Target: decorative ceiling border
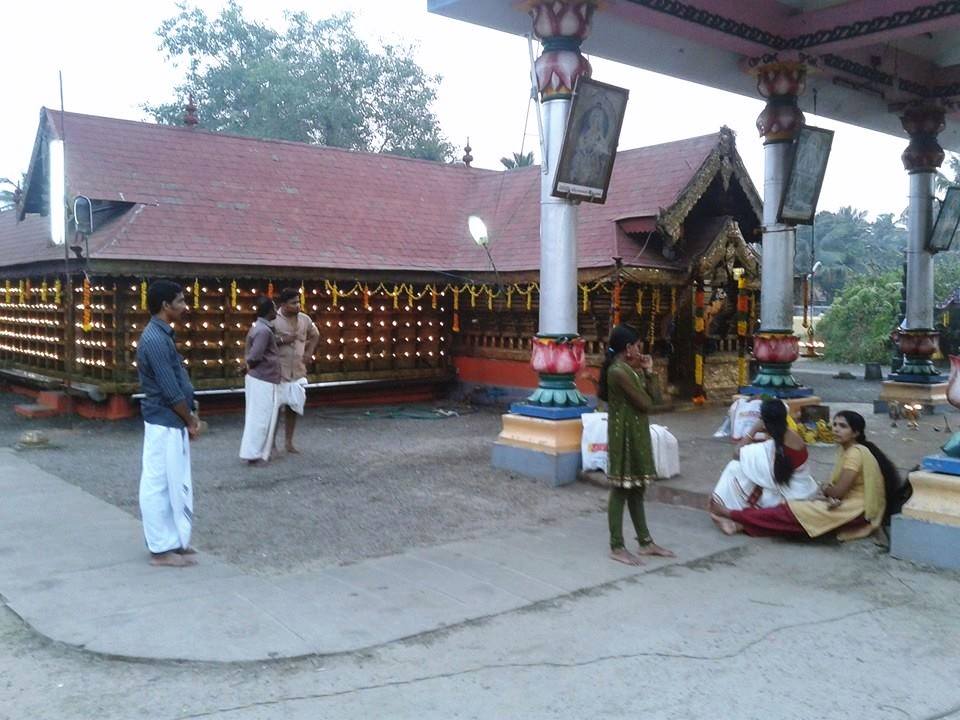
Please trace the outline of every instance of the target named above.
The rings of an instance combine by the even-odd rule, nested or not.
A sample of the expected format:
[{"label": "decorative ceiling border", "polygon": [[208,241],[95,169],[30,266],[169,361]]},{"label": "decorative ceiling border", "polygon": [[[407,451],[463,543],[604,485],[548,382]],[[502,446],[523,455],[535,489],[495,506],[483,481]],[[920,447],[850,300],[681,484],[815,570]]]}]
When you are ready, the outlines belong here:
[{"label": "decorative ceiling border", "polygon": [[794,37],[789,40],[789,49],[808,49],[822,44],[857,38],[869,35],[892,30],[960,14],[960,0],[942,0],[941,2],[919,6],[908,11],[900,11],[892,14],[859,21],[853,23]]},{"label": "decorative ceiling border", "polygon": [[871,35],[960,14],[960,0],[943,0],[932,4],[919,6],[911,10],[898,12],[810,33],[789,37],[785,37],[762,29],[697,7],[679,0],[628,0],[630,3],[745,40],[765,45],[777,51],[810,49],[819,45]]},{"label": "decorative ceiling border", "polygon": [[789,49],[787,39],[757,27],[728,18],[718,14],[710,12],[678,0],[627,0],[632,3],[670,16],[749,41],[765,45],[776,50],[784,50]]},{"label": "decorative ceiling border", "polygon": [[908,79],[896,78],[892,75],[881,71],[873,67],[862,64],[834,54],[823,54],[818,59],[824,66],[864,80],[869,83],[887,88],[896,88],[901,91],[912,94],[924,99],[933,99],[943,100],[957,97],[960,93],[960,82],[930,87]]},{"label": "decorative ceiling border", "polygon": [[852,75],[867,81],[891,88],[895,86],[895,79],[893,75],[881,71],[873,67],[862,64],[834,54],[825,54],[818,57],[824,66]]}]

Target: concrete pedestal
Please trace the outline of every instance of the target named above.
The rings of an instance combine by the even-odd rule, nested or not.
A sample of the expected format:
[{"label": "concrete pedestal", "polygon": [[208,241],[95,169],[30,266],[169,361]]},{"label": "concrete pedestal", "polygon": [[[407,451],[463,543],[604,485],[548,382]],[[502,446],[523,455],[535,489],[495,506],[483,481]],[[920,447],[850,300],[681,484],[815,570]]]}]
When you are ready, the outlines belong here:
[{"label": "concrete pedestal", "polygon": [[583,424],[579,418],[556,420],[509,413],[502,416],[503,428],[494,445],[492,453],[492,466],[519,474],[545,480],[553,487],[575,482],[578,478],[581,465],[581,455],[580,444]]},{"label": "concrete pedestal", "polygon": [[[891,519],[891,555],[898,558],[949,569],[960,569],[960,475],[921,470],[910,473],[908,477],[913,488],[913,495],[900,514]],[[951,458],[935,456],[926,460],[924,464],[959,469],[960,462]]]},{"label": "concrete pedestal", "polygon": [[874,413],[887,413],[889,408],[889,403],[895,402],[901,405],[906,404],[921,404],[923,414],[939,414],[945,412],[952,412],[953,408],[948,402],[946,394],[948,384],[944,382],[931,384],[909,383],[888,380],[883,381],[879,400],[874,401]]},{"label": "concrete pedestal", "polygon": [[902,515],[895,515],[891,520],[891,540],[890,553],[893,557],[945,569],[960,570],[960,527],[918,520]]}]

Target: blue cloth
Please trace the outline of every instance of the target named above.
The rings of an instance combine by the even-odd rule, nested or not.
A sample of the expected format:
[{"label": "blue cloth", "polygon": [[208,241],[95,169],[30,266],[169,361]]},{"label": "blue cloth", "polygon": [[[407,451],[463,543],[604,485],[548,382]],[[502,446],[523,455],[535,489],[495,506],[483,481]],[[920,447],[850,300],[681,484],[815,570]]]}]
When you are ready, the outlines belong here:
[{"label": "blue cloth", "polygon": [[172,428],[182,428],[186,425],[172,407],[184,401],[192,412],[194,390],[181,357],[176,349],[173,329],[165,322],[155,317],[150,320],[142,334],[137,349],[137,365],[141,388],[145,396],[141,401],[141,413],[145,422]]}]

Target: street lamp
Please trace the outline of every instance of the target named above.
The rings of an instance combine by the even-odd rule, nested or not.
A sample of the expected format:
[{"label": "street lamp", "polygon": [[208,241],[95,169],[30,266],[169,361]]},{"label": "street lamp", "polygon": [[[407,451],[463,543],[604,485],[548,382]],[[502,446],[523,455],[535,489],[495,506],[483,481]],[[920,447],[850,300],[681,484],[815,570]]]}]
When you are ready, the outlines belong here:
[{"label": "street lamp", "polygon": [[473,240],[480,246],[486,248],[489,241],[487,228],[483,220],[479,217],[475,215],[468,216],[468,227]]},{"label": "street lamp", "polygon": [[810,273],[807,276],[807,281],[809,296],[809,304],[810,312],[809,323],[807,329],[807,340],[805,357],[819,357],[815,347],[814,319],[815,315],[814,304],[815,300],[814,285],[814,278],[816,274],[822,267],[822,261],[817,261],[812,265]]},{"label": "street lamp", "polygon": [[491,266],[495,274],[498,293],[502,287],[499,274],[489,250],[489,235],[485,222],[478,216],[472,215],[468,217],[468,229],[475,243],[485,251]]}]

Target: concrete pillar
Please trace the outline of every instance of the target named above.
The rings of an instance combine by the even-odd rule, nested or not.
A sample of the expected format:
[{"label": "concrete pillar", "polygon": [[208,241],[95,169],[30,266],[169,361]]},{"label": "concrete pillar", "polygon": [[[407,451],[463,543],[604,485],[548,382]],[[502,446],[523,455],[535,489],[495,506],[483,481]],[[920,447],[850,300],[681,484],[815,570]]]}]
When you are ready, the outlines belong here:
[{"label": "concrete pillar", "polygon": [[932,230],[934,219],[933,208],[935,175],[944,159],[944,152],[937,141],[937,135],[944,129],[944,110],[942,106],[928,103],[918,103],[906,106],[900,121],[910,137],[910,143],[902,155],[903,164],[909,175],[909,218],[906,260],[906,311],[903,326],[894,331],[895,342],[905,358],[902,365],[890,378],[899,382],[927,384],[941,383],[944,379],[930,359],[938,348],[939,334],[934,331],[934,282],[933,255],[925,247]]},{"label": "concrete pillar", "polygon": [[584,363],[583,341],[578,337],[577,290],[577,205],[568,200],[552,196],[552,192],[572,96],[578,77],[591,75],[590,64],[578,49],[588,34],[596,0],[537,0],[528,4],[535,36],[543,43],[543,52],[534,64],[542,108],[544,159],[541,189],[540,247],[541,251],[539,325],[538,334],[533,340],[532,365],[539,375],[539,387],[526,401],[538,414],[544,408],[581,413],[587,400],[576,388],[574,378]]},{"label": "concrete pillar", "polygon": [[569,108],[571,101],[565,98],[558,98],[543,104],[543,124],[544,128],[547,172],[541,174],[540,275],[539,336],[544,337],[572,337],[578,335],[577,292],[577,243],[576,232],[578,208],[573,202],[552,195]]},{"label": "concrete pillar", "polygon": [[757,120],[757,128],[764,141],[764,189],[761,285],[761,328],[754,338],[754,355],[760,363],[759,372],[746,391],[756,394],[768,394],[784,397],[801,397],[811,394],[811,389],[803,388],[791,373],[792,362],[799,356],[799,339],[792,331],[793,303],[793,268],[796,232],[793,226],[778,222],[777,218],[789,167],[795,137],[804,124],[804,117],[797,104],[797,98],[805,89],[806,67],[802,62],[778,61],[758,67],[758,91],[768,101]]},{"label": "concrete pillar", "polygon": [[492,465],[514,473],[540,478],[555,486],[576,481],[580,467],[581,415],[589,410],[584,396],[576,389],[575,378],[584,363],[584,341],[578,335],[577,290],[577,205],[552,195],[572,94],[579,76],[590,76],[591,67],[578,48],[588,33],[597,0],[533,0],[525,4],[532,18],[534,35],[543,43],[543,52],[534,65],[542,107],[544,161],[541,183],[540,247],[541,251],[539,323],[538,334],[533,338],[531,364],[539,376],[538,389],[524,402],[511,404],[511,412],[503,417],[503,427],[493,447]]}]

